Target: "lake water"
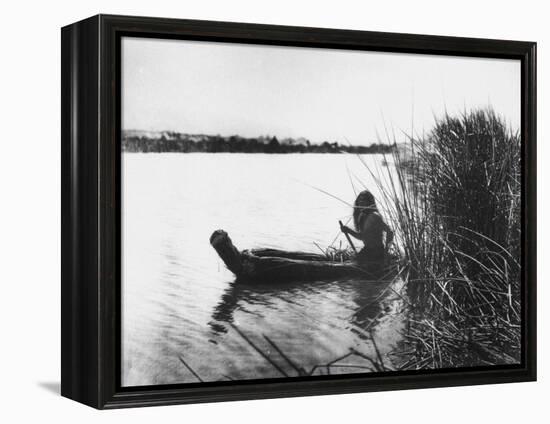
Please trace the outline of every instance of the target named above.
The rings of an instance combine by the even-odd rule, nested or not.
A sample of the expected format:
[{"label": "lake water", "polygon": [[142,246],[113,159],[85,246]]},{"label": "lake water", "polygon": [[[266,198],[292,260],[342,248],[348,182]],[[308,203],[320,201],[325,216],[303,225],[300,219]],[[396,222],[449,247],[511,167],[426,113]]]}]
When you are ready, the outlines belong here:
[{"label": "lake water", "polygon": [[[265,247],[318,252],[318,246],[347,244],[339,232],[338,220],[348,221],[352,207],[313,188],[317,187],[350,204],[354,201],[355,191],[363,189],[358,179],[376,195],[376,185],[365,165],[375,173],[388,173],[381,155],[363,155],[364,165],[356,156],[339,154],[270,155],[252,154],[159,154],[123,153],[122,343],[122,386],[167,384],[236,379],[270,378],[297,375],[296,371],[276,350],[268,338],[292,361],[307,370],[332,361],[354,349],[366,355],[375,355],[369,329],[384,360],[398,341],[402,323],[386,282],[370,283],[362,281],[297,283],[273,285],[238,285],[209,243],[209,237],[215,229],[225,229],[239,249]],[[367,372],[370,364],[359,356],[345,358],[330,369],[320,368],[313,374]],[[276,367],[260,354],[250,342],[267,355]]]}]

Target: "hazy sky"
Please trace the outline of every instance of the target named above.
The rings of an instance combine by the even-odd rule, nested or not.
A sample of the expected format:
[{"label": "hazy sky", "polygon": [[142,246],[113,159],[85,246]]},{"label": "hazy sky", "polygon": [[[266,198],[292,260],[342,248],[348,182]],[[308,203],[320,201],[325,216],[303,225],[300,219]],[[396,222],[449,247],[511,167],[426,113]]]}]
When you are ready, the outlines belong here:
[{"label": "hazy sky", "polygon": [[153,39],[123,38],[122,50],[122,129],[167,130],[180,132],[246,136],[273,135],[280,137],[305,137],[315,142],[327,140],[363,144],[377,142],[377,132],[384,137],[384,122],[398,134],[402,130],[410,133],[412,122],[417,133],[431,128],[435,116],[441,115],[445,108],[451,113],[474,107],[490,105],[516,129],[520,125],[520,61],[483,59],[303,48]]}]

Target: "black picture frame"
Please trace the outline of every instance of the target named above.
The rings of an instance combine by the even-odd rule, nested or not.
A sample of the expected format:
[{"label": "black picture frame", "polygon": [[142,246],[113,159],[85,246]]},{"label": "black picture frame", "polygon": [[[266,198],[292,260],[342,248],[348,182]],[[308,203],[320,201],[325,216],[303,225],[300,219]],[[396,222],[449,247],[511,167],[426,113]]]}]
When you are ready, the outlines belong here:
[{"label": "black picture frame", "polygon": [[[62,159],[62,282],[62,357],[61,394],[98,409],[344,393],[532,381],[536,378],[536,42],[526,42],[297,27],[124,16],[98,15],[65,27],[61,31],[62,56],[61,129]],[[319,377],[120,388],[120,260],[121,256],[120,83],[120,38],[126,35],[156,38],[166,38],[322,48],[514,59],[521,60],[522,221],[522,301],[523,347],[521,364],[517,365],[436,370],[365,374]]]}]

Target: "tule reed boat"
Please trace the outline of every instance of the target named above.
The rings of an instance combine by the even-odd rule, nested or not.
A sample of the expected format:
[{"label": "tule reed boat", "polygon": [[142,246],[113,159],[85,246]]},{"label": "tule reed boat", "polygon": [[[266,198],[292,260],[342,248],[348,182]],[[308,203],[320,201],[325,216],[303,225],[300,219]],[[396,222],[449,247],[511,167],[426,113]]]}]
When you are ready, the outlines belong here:
[{"label": "tule reed boat", "polygon": [[322,280],[369,279],[379,280],[387,278],[386,267],[381,271],[379,266],[375,272],[367,266],[361,265],[354,261],[346,261],[340,262],[332,260],[321,254],[302,252],[285,251],[276,249],[254,249],[239,251],[233,244],[227,233],[222,230],[217,230],[210,236],[210,243],[227,267],[240,281],[253,282],[278,282]]}]

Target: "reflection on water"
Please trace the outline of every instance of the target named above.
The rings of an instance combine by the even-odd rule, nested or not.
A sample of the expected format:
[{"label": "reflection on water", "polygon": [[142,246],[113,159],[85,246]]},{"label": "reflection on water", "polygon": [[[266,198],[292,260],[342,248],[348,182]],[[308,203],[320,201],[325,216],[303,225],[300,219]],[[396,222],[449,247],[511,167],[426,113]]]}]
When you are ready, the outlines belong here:
[{"label": "reflection on water", "polygon": [[[275,361],[282,369],[289,366],[276,351],[274,345],[296,364],[307,369],[345,355],[351,347],[369,354],[369,328],[375,329],[380,350],[387,351],[397,341],[396,322],[385,322],[381,308],[389,290],[386,282],[347,281],[303,282],[272,284],[237,284],[209,244],[208,239],[212,231],[219,228],[227,230],[238,248],[269,247],[291,250],[316,251],[315,245],[328,246],[338,232],[338,220],[350,216],[350,207],[310,188],[306,184],[316,186],[352,203],[355,193],[350,184],[346,166],[375,192],[374,184],[369,184],[369,174],[359,162],[341,155],[155,154],[123,154],[123,161],[123,386],[196,382],[196,376],[182,363],[181,358],[205,381],[280,377],[281,373],[244,339],[243,335]],[[383,158],[378,156],[366,156],[365,161],[375,169]],[[344,368],[340,372],[365,372],[362,368]]]},{"label": "reflection on water", "polygon": [[[376,283],[360,281],[320,282],[301,282],[281,283],[274,286],[240,283],[228,282],[228,287],[221,297],[220,301],[215,307],[212,314],[212,321],[208,322],[214,335],[228,332],[225,324],[234,322],[233,317],[235,310],[242,311],[262,317],[260,311],[264,309],[278,310],[282,305],[302,308],[319,304],[341,296],[351,299],[358,308],[350,308],[351,314],[346,318],[349,322],[362,328],[369,324],[378,314],[380,310],[380,303],[376,301],[389,284],[385,281]],[[258,305],[259,309],[247,309],[247,305]],[[311,310],[307,317],[314,319]],[[300,322],[296,322],[297,327]]]}]

